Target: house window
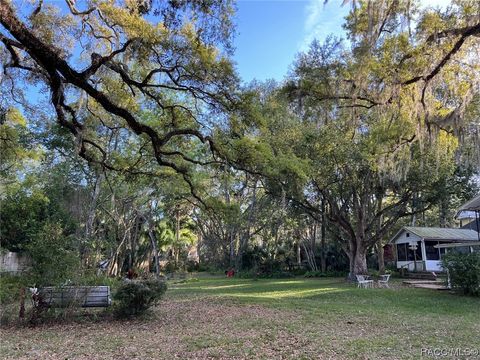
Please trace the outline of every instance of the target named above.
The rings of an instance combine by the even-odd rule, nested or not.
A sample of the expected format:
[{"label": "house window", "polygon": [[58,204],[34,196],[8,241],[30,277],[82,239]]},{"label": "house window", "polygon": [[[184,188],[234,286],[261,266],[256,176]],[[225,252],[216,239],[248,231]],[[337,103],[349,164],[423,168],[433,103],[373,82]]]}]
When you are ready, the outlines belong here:
[{"label": "house window", "polygon": [[440,260],[440,253],[439,249],[435,248],[434,246],[438,245],[440,243],[437,241],[425,241],[426,260]]}]

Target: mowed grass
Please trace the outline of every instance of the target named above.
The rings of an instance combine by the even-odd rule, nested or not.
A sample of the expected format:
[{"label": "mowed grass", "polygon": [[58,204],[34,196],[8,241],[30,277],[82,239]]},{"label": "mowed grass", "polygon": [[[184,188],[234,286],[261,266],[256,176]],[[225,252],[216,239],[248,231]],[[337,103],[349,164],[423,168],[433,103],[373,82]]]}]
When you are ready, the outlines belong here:
[{"label": "mowed grass", "polygon": [[165,299],[146,318],[127,321],[104,321],[96,323],[71,323],[24,329],[2,329],[2,350],[0,356],[4,358],[100,359],[111,358],[166,359],[176,358],[259,359],[414,359],[422,357],[422,349],[461,349],[480,350],[480,299],[461,296],[439,291],[407,288],[394,281],[392,289],[359,289],[341,279],[325,279],[252,280],[217,278],[208,278],[184,283],[171,283]]}]

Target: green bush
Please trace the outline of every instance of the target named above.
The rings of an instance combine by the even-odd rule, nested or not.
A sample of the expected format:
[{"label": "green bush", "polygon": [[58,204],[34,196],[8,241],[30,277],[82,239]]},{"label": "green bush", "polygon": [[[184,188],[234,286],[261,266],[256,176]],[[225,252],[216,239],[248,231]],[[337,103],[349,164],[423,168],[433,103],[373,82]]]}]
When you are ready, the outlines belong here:
[{"label": "green bush", "polygon": [[318,271],[307,271],[304,275],[304,277],[309,278],[315,278],[320,277],[318,278],[325,277],[344,277],[347,275],[346,272],[338,271],[328,271],[324,272]]},{"label": "green bush", "polygon": [[17,301],[20,296],[20,292],[21,288],[25,288],[29,284],[29,280],[27,277],[20,275],[16,275],[2,274],[0,277],[0,304],[2,305],[12,303]]},{"label": "green bush", "polygon": [[199,271],[200,267],[199,263],[195,261],[190,260],[186,262],[185,267],[187,272],[195,272]]},{"label": "green bush", "polygon": [[31,270],[32,282],[38,286],[54,285],[58,285],[74,278],[78,272],[80,265],[80,261],[73,237],[65,235],[60,224],[54,223],[47,223],[35,237],[32,242],[28,244],[27,249],[32,259],[32,266]]},{"label": "green bush", "polygon": [[97,274],[95,269],[88,269],[79,274],[72,279],[72,285],[85,286],[109,286],[113,290],[117,289],[121,285],[121,281],[119,278],[108,276],[104,274]]},{"label": "green bush", "polygon": [[450,253],[445,255],[444,255],[442,260],[444,268],[448,269],[450,277],[452,288],[460,290],[467,295],[480,296],[480,253],[463,254],[459,253]]},{"label": "green bush", "polygon": [[115,304],[115,313],[120,317],[125,317],[141,315],[142,314],[159,300],[167,290],[167,286],[165,282],[157,279],[150,280],[144,280],[126,281],[119,286],[114,296]]},{"label": "green bush", "polygon": [[235,272],[235,277],[246,279],[252,278],[256,279],[257,278],[263,278],[267,279],[271,278],[276,279],[287,278],[291,278],[295,276],[293,273],[285,271],[260,272],[258,270],[257,272],[253,270],[247,270],[249,271],[244,271],[236,273]]},{"label": "green bush", "polygon": [[307,270],[302,268],[297,268],[299,269],[294,269],[290,272],[294,275],[297,276],[301,276],[305,275],[308,271]]}]

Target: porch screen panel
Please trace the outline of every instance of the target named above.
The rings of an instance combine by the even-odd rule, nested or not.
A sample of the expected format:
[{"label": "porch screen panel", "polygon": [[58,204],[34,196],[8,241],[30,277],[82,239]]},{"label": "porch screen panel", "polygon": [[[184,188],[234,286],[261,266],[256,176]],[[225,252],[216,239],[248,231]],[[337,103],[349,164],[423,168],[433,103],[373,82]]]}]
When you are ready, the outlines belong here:
[{"label": "porch screen panel", "polygon": [[[417,248],[415,251],[410,249],[410,244],[406,244],[407,254],[407,260],[410,261],[418,260],[422,260],[422,255],[421,246],[420,242],[417,242]],[[416,258],[415,256],[414,252],[415,254],[416,252]]]},{"label": "porch screen panel", "polygon": [[466,254],[470,253],[470,247],[466,246],[461,246],[463,247],[457,247],[452,249],[452,253],[453,252],[461,254]]},{"label": "porch screen panel", "polygon": [[425,241],[426,260],[440,260],[440,256],[439,249],[435,248],[434,246],[439,244],[439,242],[437,241]]},{"label": "porch screen panel", "polygon": [[404,243],[402,244],[397,244],[397,257],[398,257],[397,261],[407,261],[407,257],[406,244]]}]

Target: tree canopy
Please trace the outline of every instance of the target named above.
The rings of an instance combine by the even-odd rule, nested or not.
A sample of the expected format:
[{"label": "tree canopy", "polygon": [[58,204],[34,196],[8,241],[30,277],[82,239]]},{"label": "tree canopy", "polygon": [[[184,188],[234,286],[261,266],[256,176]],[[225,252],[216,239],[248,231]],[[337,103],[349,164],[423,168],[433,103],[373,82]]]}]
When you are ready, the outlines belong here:
[{"label": "tree canopy", "polygon": [[[371,255],[383,271],[383,247],[389,236],[405,222],[448,226],[455,204],[476,192],[475,176],[480,168],[480,62],[480,6],[477,1],[455,1],[445,9],[422,9],[414,1],[352,1],[345,22],[346,40],[331,36],[323,42],[315,40],[306,51],[298,54],[284,82],[241,84],[233,66],[234,4],[228,0],[110,1],[94,0],[78,4],[71,0],[56,4],[33,1],[28,7],[0,0],[0,57],[2,64],[0,116],[2,193],[1,242],[10,249],[44,253],[39,240],[42,236],[69,254],[76,248],[83,267],[90,268],[106,258],[109,275],[117,275],[131,267],[158,272],[168,262],[174,268],[193,266],[192,259],[215,267],[279,271],[305,265],[314,270],[345,270],[345,255],[349,258],[349,274],[367,273]],[[22,223],[16,213],[29,220]]]}]

